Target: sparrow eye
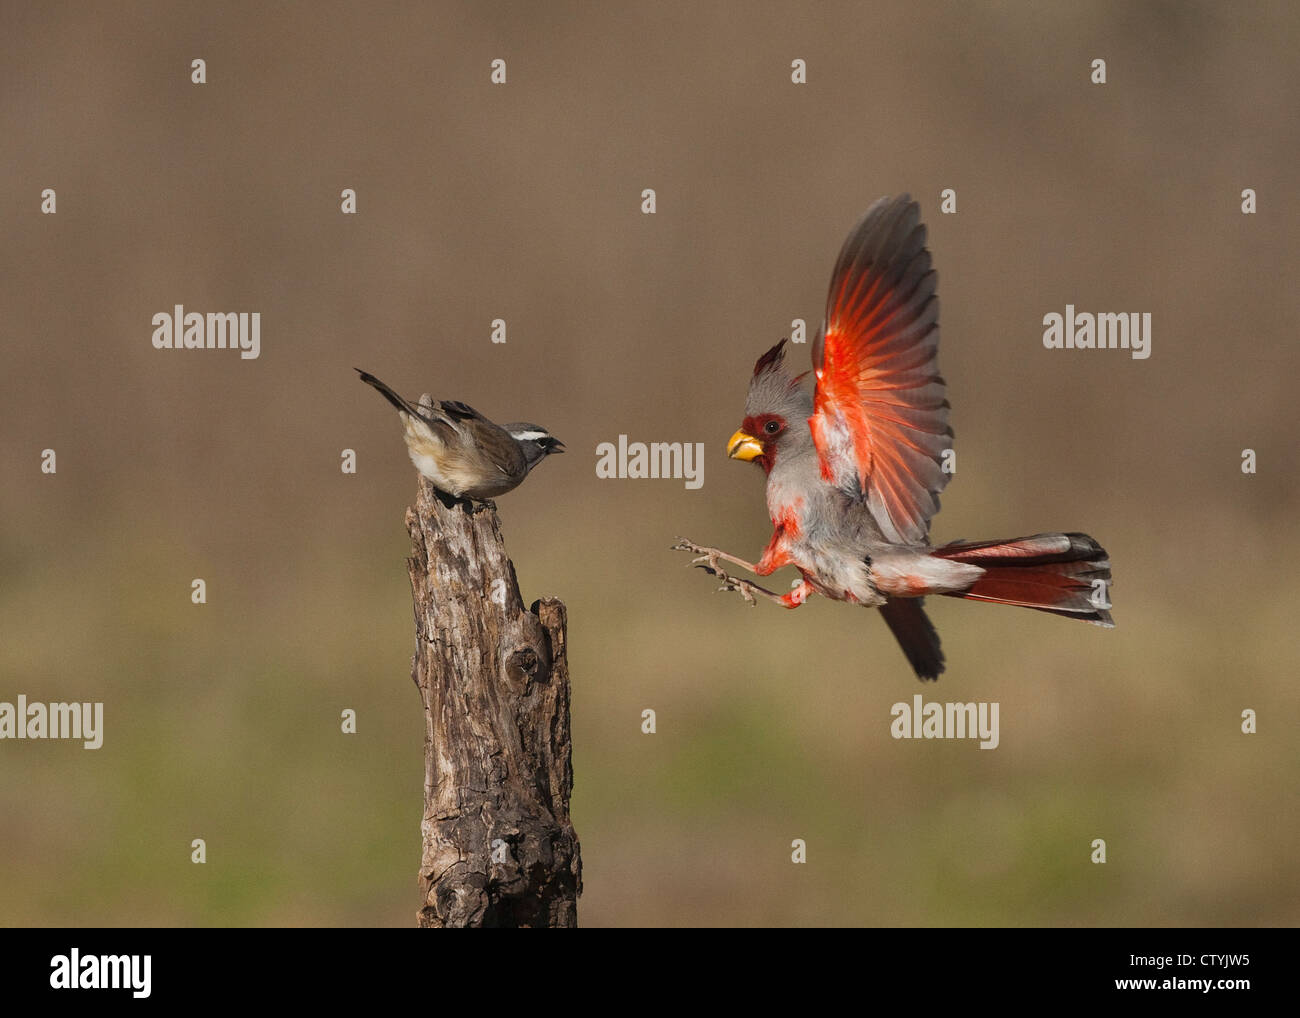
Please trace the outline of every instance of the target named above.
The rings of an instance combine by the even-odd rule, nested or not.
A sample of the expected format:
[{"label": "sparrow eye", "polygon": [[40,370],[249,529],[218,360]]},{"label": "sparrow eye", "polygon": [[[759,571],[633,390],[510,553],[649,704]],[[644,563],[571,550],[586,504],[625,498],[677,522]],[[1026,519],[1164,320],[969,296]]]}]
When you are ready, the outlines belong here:
[{"label": "sparrow eye", "polygon": [[781,426],[779,422],[775,420],[769,420],[764,427],[765,432],[770,435],[774,435],[779,431]]}]

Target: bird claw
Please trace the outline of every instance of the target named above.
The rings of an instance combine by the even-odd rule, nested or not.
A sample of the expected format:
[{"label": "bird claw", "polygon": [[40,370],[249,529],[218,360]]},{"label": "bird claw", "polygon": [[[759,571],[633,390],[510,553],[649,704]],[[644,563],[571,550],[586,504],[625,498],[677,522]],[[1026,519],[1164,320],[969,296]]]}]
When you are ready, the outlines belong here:
[{"label": "bird claw", "polygon": [[704,568],[718,576],[726,576],[718,563],[720,552],[716,549],[703,547],[683,538],[679,538],[677,543],[670,550],[691,552],[698,556],[690,561],[689,565]]},{"label": "bird claw", "polygon": [[710,574],[725,580],[730,578],[718,561],[718,552],[710,554],[704,554],[694,558],[688,563],[688,567],[700,568]]},{"label": "bird claw", "polygon": [[753,606],[757,604],[752,585],[748,581],[734,577],[727,573],[714,561],[706,561],[710,557],[704,556],[692,564],[700,568],[716,578],[722,581],[722,585],[718,587],[716,592],[727,592],[734,591],[739,592],[746,602]]},{"label": "bird claw", "polygon": [[750,606],[757,606],[757,601],[753,591],[753,585],[745,580],[735,578],[723,573],[719,573],[719,578],[723,580],[723,584],[718,588],[718,592],[737,591]]},{"label": "bird claw", "polygon": [[689,566],[701,569],[723,582],[716,592],[738,592],[750,606],[757,606],[755,591],[760,589],[748,581],[731,576],[720,564],[719,559],[723,553],[717,549],[701,546],[683,538],[679,538],[677,543],[670,550],[691,552],[697,556],[690,561]]}]

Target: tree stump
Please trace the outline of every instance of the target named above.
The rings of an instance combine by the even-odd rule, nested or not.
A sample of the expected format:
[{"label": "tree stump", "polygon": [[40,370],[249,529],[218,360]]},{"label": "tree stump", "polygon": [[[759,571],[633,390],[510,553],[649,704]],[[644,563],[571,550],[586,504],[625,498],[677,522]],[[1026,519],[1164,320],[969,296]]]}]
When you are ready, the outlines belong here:
[{"label": "tree stump", "polygon": [[560,599],[542,598],[525,611],[512,562],[507,558],[494,505],[450,500],[421,476],[415,508],[406,511],[406,523],[415,547],[408,563],[414,602],[416,647],[411,674],[422,696],[425,714],[425,799],[418,924],[422,927],[576,927],[576,900],[581,891],[580,846],[568,813],[572,782],[569,679],[566,654],[566,609]]}]

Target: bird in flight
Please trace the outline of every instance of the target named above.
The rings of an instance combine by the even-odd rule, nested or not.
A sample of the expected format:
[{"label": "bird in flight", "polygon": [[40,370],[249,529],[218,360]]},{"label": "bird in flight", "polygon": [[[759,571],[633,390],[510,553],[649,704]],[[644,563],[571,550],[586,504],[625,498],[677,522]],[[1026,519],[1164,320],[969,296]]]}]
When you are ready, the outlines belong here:
[{"label": "bird in flight", "polygon": [[[1009,540],[959,541],[935,547],[929,543],[929,526],[948,478],[953,440],[945,382],[939,374],[936,280],[918,205],[906,194],[876,201],[848,235],[832,273],[824,324],[811,346],[815,391],[784,369],[785,339],[763,354],[754,366],[742,424],[728,442],[728,457],[758,463],[766,473],[766,502],[775,533],[756,564],[683,539],[673,549],[695,553],[694,563],[724,581],[721,589],[739,591],[752,605],[758,595],[793,609],[813,594],[879,609],[919,679],[936,679],[946,666],[938,634],[924,610],[924,597],[937,595],[1025,607],[1110,627],[1110,564],[1105,549],[1083,533],[1044,533]],[[790,564],[803,578],[782,595],[725,572],[724,561],[762,577]]]}]

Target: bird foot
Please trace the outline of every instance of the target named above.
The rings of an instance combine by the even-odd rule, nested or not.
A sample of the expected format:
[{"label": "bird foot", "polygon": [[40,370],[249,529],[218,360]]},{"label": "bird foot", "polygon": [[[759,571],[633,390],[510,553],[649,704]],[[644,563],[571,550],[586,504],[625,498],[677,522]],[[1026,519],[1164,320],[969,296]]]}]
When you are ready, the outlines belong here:
[{"label": "bird foot", "polygon": [[743,565],[748,565],[717,549],[701,546],[680,537],[678,541],[670,550],[687,551],[696,555],[689,565],[702,569],[721,581],[722,585],[718,588],[718,592],[739,592],[746,602],[752,606],[757,605],[757,595],[781,604],[780,596],[750,581],[734,577],[727,573],[719,563],[719,559],[725,559]]},{"label": "bird foot", "polygon": [[733,577],[719,570],[709,570],[722,580],[722,585],[718,588],[718,592],[737,591],[750,606],[756,606],[757,602],[755,594],[762,589],[749,581]]},{"label": "bird foot", "polygon": [[724,557],[724,553],[717,549],[700,546],[688,540],[679,538],[678,542],[670,550],[690,552],[698,556],[691,561],[691,565],[700,567],[721,578],[729,578],[719,565],[719,558]]}]

